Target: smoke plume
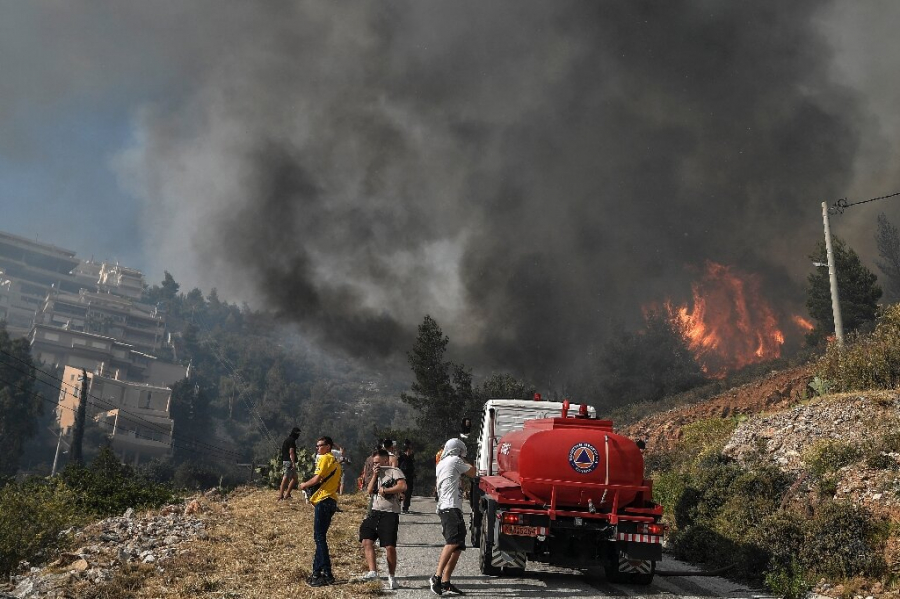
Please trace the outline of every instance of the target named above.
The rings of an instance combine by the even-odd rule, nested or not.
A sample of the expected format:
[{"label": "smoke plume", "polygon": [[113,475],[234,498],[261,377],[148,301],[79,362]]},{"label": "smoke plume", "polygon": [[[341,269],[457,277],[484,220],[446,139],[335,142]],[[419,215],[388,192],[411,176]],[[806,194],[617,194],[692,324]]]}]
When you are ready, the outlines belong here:
[{"label": "smoke plume", "polygon": [[859,141],[857,100],[831,78],[831,50],[815,25],[822,7],[816,2],[725,3],[702,1],[639,2],[418,1],[377,3],[305,2],[261,4],[233,13],[213,5],[179,22],[213,21],[183,33],[196,51],[181,102],[151,102],[136,116],[137,138],[116,162],[123,178],[145,201],[151,244],[166,268],[203,286],[277,310],[320,341],[372,360],[406,353],[424,314],[434,315],[468,364],[556,382],[572,377],[613,324],[639,322],[641,303],[688,298],[696,266],[709,259],[760,274],[769,295],[786,313],[802,307],[807,257],[821,231],[818,203],[848,186]]}]

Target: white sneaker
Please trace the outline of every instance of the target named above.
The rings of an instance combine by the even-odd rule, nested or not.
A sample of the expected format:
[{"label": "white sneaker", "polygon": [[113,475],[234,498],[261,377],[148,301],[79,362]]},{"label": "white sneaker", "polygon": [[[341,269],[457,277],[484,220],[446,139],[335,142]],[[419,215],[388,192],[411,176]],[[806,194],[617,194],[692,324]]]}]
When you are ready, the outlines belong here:
[{"label": "white sneaker", "polygon": [[376,571],[370,571],[365,574],[355,579],[355,581],[362,582],[367,582],[374,581],[379,579],[378,575]]},{"label": "white sneaker", "polygon": [[388,584],[387,586],[389,590],[395,590],[399,589],[399,585],[395,577],[393,576],[389,576],[388,579]]}]

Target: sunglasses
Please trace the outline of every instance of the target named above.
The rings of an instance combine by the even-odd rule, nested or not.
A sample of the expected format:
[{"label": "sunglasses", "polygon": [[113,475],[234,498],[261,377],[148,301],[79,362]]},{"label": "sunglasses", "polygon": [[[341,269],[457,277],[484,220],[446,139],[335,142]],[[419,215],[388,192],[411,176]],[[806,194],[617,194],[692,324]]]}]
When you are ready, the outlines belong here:
[{"label": "sunglasses", "polygon": [[323,443],[321,444],[316,444],[317,449],[319,447],[324,447],[328,445]]}]

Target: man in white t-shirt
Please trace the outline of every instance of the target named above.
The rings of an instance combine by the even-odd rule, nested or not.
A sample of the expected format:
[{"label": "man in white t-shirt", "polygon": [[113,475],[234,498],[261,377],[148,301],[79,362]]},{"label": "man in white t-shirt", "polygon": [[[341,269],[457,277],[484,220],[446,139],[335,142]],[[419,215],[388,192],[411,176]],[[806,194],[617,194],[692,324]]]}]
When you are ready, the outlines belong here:
[{"label": "man in white t-shirt", "polygon": [[359,579],[363,581],[378,580],[374,542],[378,540],[380,545],[385,551],[388,568],[388,589],[396,590],[399,586],[395,578],[397,559],[396,549],[401,508],[401,495],[407,488],[404,474],[400,469],[390,465],[388,452],[384,449],[380,449],[373,458],[372,476],[366,491],[373,498],[371,510],[360,526],[359,533],[369,571]]},{"label": "man in white t-shirt", "polygon": [[440,555],[435,575],[430,578],[430,585],[432,592],[438,595],[462,595],[465,594],[449,581],[461,553],[465,548],[466,528],[461,508],[463,497],[460,481],[462,474],[472,478],[476,472],[475,467],[462,459],[467,455],[467,448],[461,440],[455,438],[447,441],[442,452],[440,461],[436,464],[436,485],[438,500],[437,510],[440,517],[445,544]]}]

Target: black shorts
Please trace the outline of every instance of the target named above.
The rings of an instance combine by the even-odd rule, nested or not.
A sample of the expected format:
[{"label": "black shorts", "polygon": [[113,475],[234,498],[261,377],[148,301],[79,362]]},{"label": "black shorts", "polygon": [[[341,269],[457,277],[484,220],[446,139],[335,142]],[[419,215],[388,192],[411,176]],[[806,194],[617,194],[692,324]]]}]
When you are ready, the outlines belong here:
[{"label": "black shorts", "polygon": [[363,521],[359,530],[359,540],[379,540],[380,547],[396,546],[397,542],[399,522],[399,515],[398,513],[373,510]]},{"label": "black shorts", "polygon": [[467,533],[462,511],[457,508],[438,510],[442,528],[445,544],[450,545],[457,545],[459,550],[466,550],[465,542]]}]

